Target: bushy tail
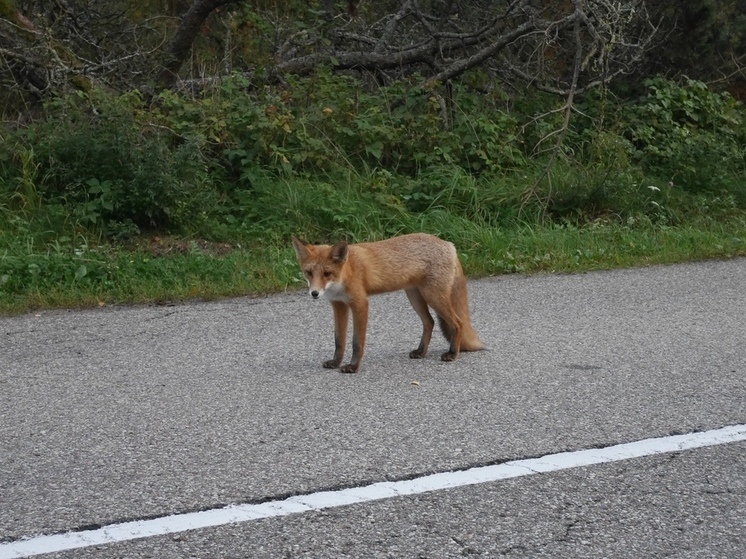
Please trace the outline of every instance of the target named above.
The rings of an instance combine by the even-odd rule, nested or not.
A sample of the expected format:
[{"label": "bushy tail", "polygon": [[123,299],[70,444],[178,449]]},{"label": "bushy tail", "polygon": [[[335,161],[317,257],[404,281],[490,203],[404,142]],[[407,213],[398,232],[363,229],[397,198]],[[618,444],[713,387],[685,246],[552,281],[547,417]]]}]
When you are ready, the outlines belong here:
[{"label": "bushy tail", "polygon": [[[460,269],[460,273],[456,279],[452,291],[452,305],[462,322],[462,331],[460,351],[478,351],[486,349],[472,325],[470,319],[466,279]],[[450,343],[453,336],[452,330],[445,320],[439,315],[437,315],[438,322],[441,330],[447,341]]]}]

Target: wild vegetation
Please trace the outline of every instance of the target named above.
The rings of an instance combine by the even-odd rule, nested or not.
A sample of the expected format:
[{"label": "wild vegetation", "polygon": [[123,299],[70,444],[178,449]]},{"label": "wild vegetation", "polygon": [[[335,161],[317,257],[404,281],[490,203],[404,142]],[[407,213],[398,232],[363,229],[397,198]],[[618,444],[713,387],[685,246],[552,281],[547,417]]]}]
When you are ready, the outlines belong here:
[{"label": "wild vegetation", "polygon": [[[288,237],[293,234],[318,242],[344,238],[356,242],[416,231],[430,231],[456,243],[469,274],[592,269],[746,254],[746,109],[727,91],[694,78],[654,74],[628,79],[620,70],[637,59],[642,67],[656,27],[648,27],[653,18],[631,22],[624,32],[637,33],[639,52],[619,51],[619,58],[598,58],[609,41],[579,17],[615,3],[574,2],[557,12],[539,12],[552,30],[566,29],[555,46],[532,42],[505,47],[514,78],[529,68],[543,78],[534,85],[496,75],[501,61],[492,56],[441,83],[439,72],[496,44],[506,32],[502,27],[467,52],[453,52],[433,69],[413,61],[407,71],[340,66],[332,56],[320,57],[302,71],[250,71],[233,64],[216,80],[199,80],[199,89],[184,90],[185,78],[168,87],[135,87],[130,83],[91,79],[82,87],[61,86],[34,99],[15,77],[16,97],[8,100],[0,136],[0,311],[15,312],[38,308],[172,300],[266,292],[296,285],[299,277]],[[233,57],[250,53],[255,61],[270,51],[255,33],[239,43],[237,22],[249,19],[267,35],[271,25],[296,25],[296,34],[286,33],[278,66],[304,60],[332,44],[347,45],[378,29],[372,25],[353,34],[346,26],[331,33],[338,21],[298,7],[288,13],[271,3],[239,3],[239,11],[211,15],[232,31]],[[384,21],[412,18],[420,32],[447,33],[445,17],[439,30],[427,29],[424,3],[393,1]],[[566,52],[541,66],[528,47]],[[406,50],[401,38],[386,41],[389,59]],[[208,44],[192,46],[193,57],[210,55]],[[22,106],[24,117],[10,117],[10,105]],[[306,50],[288,54],[294,41]],[[362,17],[375,8],[361,4]],[[513,2],[524,9],[537,2]],[[382,25],[378,36],[394,31]]]}]

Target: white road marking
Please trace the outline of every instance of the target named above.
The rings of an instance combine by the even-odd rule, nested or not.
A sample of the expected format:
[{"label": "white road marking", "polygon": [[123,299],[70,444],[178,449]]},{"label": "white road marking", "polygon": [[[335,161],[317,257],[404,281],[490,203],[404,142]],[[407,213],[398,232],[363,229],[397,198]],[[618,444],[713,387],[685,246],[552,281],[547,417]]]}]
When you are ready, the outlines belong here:
[{"label": "white road marking", "polygon": [[496,465],[472,468],[467,470],[439,473],[404,481],[375,483],[370,485],[334,491],[326,491],[291,497],[283,500],[254,504],[233,505],[205,511],[172,515],[165,517],[114,524],[97,529],[53,535],[42,535],[0,544],[0,559],[19,558],[176,533],[197,529],[241,523],[263,518],[277,517],[408,495],[478,484],[593,465],[742,441],[746,441],[746,425],[735,425],[709,431],[649,439],[602,448],[552,454],[537,458],[512,461]]}]

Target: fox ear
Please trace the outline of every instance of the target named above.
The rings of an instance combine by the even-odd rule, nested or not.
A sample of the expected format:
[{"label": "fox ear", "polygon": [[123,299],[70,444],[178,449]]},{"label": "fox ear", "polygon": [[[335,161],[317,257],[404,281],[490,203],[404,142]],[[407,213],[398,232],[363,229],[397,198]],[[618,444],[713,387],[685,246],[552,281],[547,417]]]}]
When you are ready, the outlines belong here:
[{"label": "fox ear", "polygon": [[299,261],[306,260],[310,255],[308,247],[311,244],[306,241],[297,238],[293,236],[291,236],[292,243]]},{"label": "fox ear", "polygon": [[347,260],[348,252],[348,244],[344,241],[340,241],[333,246],[331,250],[331,257],[334,263],[343,263]]}]

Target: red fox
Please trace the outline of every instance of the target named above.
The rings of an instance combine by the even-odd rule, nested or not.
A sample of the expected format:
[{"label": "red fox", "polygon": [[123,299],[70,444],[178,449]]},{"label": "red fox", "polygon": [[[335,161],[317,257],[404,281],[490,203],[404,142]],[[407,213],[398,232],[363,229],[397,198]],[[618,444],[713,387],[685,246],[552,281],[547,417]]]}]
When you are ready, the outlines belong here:
[{"label": "red fox", "polygon": [[423,333],[418,347],[409,353],[410,358],[422,358],[426,355],[435,323],[427,307],[433,307],[443,333],[450,344],[449,350],[440,357],[444,361],[451,361],[457,358],[460,351],[476,351],[486,349],[471,324],[468,305],[466,280],[453,244],[428,234],[415,233],[377,242],[351,244],[341,241],[333,245],[313,245],[292,236],[292,242],[311,295],[315,299],[325,296],[333,305],[335,330],[335,349],[333,358],[323,363],[326,368],[340,367],[345,352],[349,311],[352,310],[353,330],[353,351],[350,363],[341,367],[342,373],[355,373],[359,371],[364,351],[368,316],[368,296],[403,289],[423,324]]}]

